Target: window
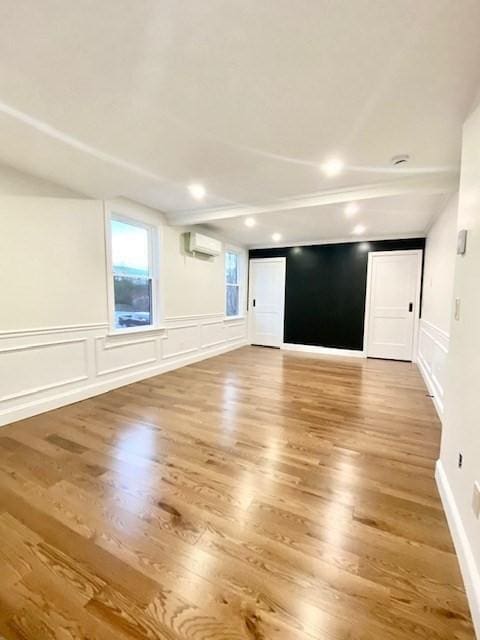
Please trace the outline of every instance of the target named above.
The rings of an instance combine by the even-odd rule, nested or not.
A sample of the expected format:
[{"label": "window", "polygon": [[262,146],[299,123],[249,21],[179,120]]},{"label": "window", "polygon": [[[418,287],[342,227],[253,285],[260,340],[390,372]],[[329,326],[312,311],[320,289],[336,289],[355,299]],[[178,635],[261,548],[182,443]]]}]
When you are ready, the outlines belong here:
[{"label": "window", "polygon": [[237,253],[226,251],[225,254],[225,266],[226,288],[226,316],[238,316],[240,308],[240,279],[239,256]]},{"label": "window", "polygon": [[111,232],[111,251],[113,280],[114,320],[114,328],[119,329],[154,325],[154,319],[152,261],[152,229],[134,221],[112,218],[110,222]]}]

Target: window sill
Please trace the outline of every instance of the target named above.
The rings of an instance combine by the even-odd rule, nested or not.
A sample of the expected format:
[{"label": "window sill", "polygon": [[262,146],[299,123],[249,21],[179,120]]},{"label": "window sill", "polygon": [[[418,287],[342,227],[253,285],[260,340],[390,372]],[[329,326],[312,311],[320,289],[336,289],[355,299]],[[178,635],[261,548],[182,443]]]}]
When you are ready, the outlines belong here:
[{"label": "window sill", "polygon": [[145,327],[141,326],[139,327],[134,327],[122,329],[110,329],[107,334],[108,337],[123,336],[127,335],[149,333],[154,332],[165,331],[167,327],[163,326],[147,326]]},{"label": "window sill", "polygon": [[238,321],[247,319],[245,315],[238,315],[236,316],[225,316],[224,319],[225,322],[234,321]]}]

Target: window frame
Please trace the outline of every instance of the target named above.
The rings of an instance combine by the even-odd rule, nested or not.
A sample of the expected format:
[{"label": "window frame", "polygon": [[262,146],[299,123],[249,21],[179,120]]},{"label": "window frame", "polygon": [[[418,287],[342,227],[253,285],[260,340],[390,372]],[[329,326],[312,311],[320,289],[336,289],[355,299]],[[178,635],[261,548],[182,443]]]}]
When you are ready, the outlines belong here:
[{"label": "window frame", "polygon": [[[159,259],[159,251],[158,230],[156,226],[134,216],[119,212],[116,206],[105,211],[105,224],[107,271],[107,294],[108,304],[109,334],[114,335],[128,334],[156,330],[160,328],[159,321],[160,317],[159,310],[159,279],[158,275]],[[151,282],[151,324],[131,327],[120,328],[116,327],[115,309],[114,272],[112,249],[112,221],[116,221],[145,229],[148,234],[148,260],[149,278]]]},{"label": "window frame", "polygon": [[[224,270],[224,316],[227,321],[243,318],[245,314],[244,309],[245,276],[244,261],[244,256],[241,250],[232,246],[226,246],[224,250],[223,260]],[[234,286],[238,287],[238,313],[235,315],[227,315],[227,290],[229,286]],[[237,283],[227,283],[226,260],[226,254],[234,254],[237,258]]]}]

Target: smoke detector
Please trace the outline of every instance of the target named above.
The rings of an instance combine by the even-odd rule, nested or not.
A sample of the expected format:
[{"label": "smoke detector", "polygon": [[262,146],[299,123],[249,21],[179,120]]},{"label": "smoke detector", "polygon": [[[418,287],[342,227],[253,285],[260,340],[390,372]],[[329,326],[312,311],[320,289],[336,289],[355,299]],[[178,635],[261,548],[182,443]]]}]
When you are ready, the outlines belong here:
[{"label": "smoke detector", "polygon": [[391,162],[394,167],[401,166],[405,164],[410,160],[410,156],[407,154],[401,154],[395,156],[391,158]]}]

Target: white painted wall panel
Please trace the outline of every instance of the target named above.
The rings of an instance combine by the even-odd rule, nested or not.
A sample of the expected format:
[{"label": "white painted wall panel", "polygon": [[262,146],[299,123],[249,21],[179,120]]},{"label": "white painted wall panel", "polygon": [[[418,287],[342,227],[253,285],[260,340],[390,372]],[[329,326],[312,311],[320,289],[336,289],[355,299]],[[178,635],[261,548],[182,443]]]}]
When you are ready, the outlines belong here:
[{"label": "white painted wall panel", "polygon": [[52,336],[52,338],[38,342],[29,342],[15,346],[0,346],[0,370],[5,374],[0,377],[0,403],[24,398],[45,391],[49,391],[68,384],[78,383],[88,378],[87,360],[87,337],[63,338]]},{"label": "white painted wall panel", "polygon": [[201,331],[201,338],[202,346],[206,348],[215,346],[226,341],[226,328],[223,319],[206,321],[202,324]]},{"label": "white painted wall panel", "polygon": [[0,425],[98,394],[123,385],[168,371],[246,345],[246,320],[242,319],[231,324],[222,316],[212,317],[192,316],[187,325],[185,320],[170,321],[168,328],[154,331],[113,337],[108,334],[108,325],[72,328],[67,326],[61,327],[44,328],[39,332],[2,332],[0,338]]},{"label": "white painted wall panel", "polygon": [[127,336],[125,337],[99,337],[95,338],[95,367],[97,376],[102,376],[112,374],[132,368],[140,367],[157,362],[157,342],[156,338],[146,338]]},{"label": "white painted wall panel", "polygon": [[184,325],[175,326],[167,328],[166,339],[163,348],[163,358],[171,358],[177,356],[181,356],[195,351],[200,348],[201,334],[200,326],[197,322]]}]

